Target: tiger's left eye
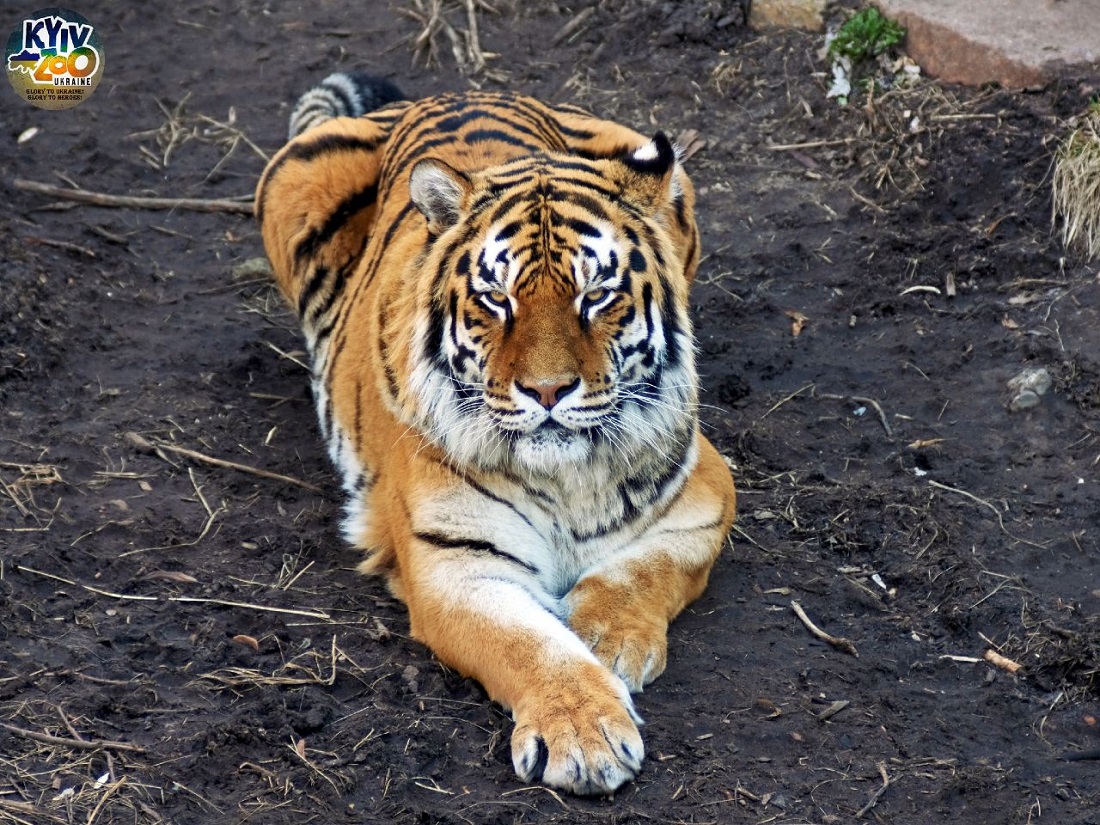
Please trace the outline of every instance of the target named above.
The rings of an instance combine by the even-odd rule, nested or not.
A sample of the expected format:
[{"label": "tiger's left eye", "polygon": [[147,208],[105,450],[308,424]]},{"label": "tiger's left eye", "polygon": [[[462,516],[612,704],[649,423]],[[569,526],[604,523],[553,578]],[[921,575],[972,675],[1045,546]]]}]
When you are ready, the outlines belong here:
[{"label": "tiger's left eye", "polygon": [[584,297],[586,302],[590,305],[598,304],[610,295],[610,290],[606,288],[597,288],[587,292]]},{"label": "tiger's left eye", "polygon": [[603,287],[592,289],[583,294],[580,303],[580,310],[583,315],[590,316],[604,309],[614,302],[617,294],[611,289]]}]

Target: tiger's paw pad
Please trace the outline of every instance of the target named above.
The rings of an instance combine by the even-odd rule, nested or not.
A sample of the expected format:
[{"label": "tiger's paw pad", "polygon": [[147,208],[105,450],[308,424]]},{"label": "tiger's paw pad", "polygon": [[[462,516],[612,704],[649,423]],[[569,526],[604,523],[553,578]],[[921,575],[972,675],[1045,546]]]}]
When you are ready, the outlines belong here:
[{"label": "tiger's paw pad", "polygon": [[644,756],[644,746],[636,724],[641,722],[634,711],[628,695],[620,689],[599,695],[594,690],[585,695],[562,695],[556,702],[540,696],[516,715],[516,726],[512,736],[512,753],[515,772],[525,782],[540,783],[581,795],[609,794],[634,778],[640,770]]}]

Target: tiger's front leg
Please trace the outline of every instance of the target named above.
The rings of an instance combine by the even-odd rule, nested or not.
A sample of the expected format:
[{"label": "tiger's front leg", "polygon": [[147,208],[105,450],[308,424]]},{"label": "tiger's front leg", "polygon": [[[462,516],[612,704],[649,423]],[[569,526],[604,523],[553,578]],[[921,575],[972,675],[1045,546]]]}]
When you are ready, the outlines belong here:
[{"label": "tiger's front leg", "polygon": [[676,503],[630,546],[583,574],[565,598],[571,628],[605,666],[628,686],[631,692],[639,692],[665,670],[667,658],[667,630],[669,622],[704,590],[710,571],[734,519],[736,498],[729,472],[716,449],[700,436],[700,455],[698,463]]},{"label": "tiger's front leg", "polygon": [[541,589],[537,577],[524,563],[507,560],[509,550],[464,527],[448,527],[445,533],[413,533],[405,559],[410,563],[401,576],[414,636],[425,642],[443,662],[478,680],[494,699],[512,710],[515,725],[511,742],[514,771],[524,782],[540,782],[581,795],[608,794],[638,775],[645,754],[636,715],[626,685],[608,670],[562,621],[558,601]]}]

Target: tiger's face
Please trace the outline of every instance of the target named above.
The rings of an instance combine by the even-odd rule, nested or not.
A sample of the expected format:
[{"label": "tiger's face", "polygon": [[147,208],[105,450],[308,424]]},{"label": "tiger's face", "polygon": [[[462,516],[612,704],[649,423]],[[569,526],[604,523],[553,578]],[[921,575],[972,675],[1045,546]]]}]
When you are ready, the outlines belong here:
[{"label": "tiger's face", "polygon": [[433,241],[424,269],[433,280],[426,294],[426,317],[415,352],[414,384],[429,435],[459,462],[549,476],[612,455],[622,460],[678,442],[695,423],[696,382],[686,307],[687,281],[656,214],[664,198],[674,197],[671,146],[650,148],[658,161],[662,148],[668,153],[659,169],[610,158],[592,161],[552,156],[520,160],[471,177],[433,161],[423,162],[413,174],[410,192],[427,217]]}]

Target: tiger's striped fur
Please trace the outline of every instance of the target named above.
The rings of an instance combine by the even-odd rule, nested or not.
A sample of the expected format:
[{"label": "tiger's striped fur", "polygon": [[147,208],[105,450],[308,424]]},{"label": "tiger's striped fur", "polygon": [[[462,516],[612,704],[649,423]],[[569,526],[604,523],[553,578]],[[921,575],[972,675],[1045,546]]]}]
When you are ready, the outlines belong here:
[{"label": "tiger's striped fur", "polygon": [[638,774],[644,751],[630,694],[659,675],[666,665],[666,626],[703,588],[735,514],[735,495],[728,468],[698,428],[696,375],[687,295],[699,258],[693,189],[663,134],[651,139],[575,108],[509,94],[469,92],[387,104],[356,119],[304,103],[296,135],[271,161],[257,189],[256,210],[279,287],[300,317],[313,368],[313,386],[321,430],[349,498],[346,536],[368,553],[363,570],[383,575],[409,609],[411,628],[443,661],[476,679],[514,714],[513,761],[518,776],[584,794],[610,792]]}]

